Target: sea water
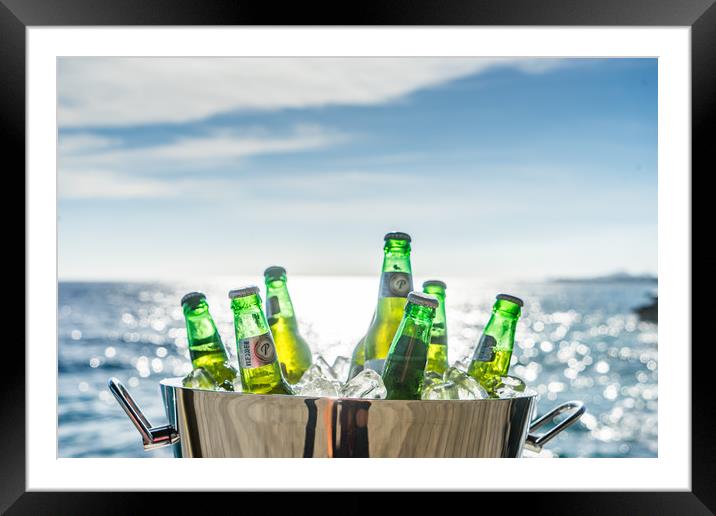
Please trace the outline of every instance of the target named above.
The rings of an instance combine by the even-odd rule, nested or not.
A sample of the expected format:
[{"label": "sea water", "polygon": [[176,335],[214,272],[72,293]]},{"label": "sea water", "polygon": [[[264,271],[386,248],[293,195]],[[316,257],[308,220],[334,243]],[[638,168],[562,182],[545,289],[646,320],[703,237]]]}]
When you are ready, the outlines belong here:
[{"label": "sea water", "polygon": [[[508,292],[526,301],[518,326],[510,373],[520,377],[539,394],[536,415],[541,415],[563,401],[582,400],[588,410],[581,420],[550,442],[546,448],[559,457],[655,457],[657,453],[657,324],[641,321],[631,310],[648,302],[657,285],[651,281],[573,282],[534,282],[516,283],[442,277],[448,284],[446,305],[449,341],[449,359],[451,363],[469,358],[487,320],[496,294]],[[190,282],[59,282],[58,403],[58,453],[60,457],[171,457],[169,448],[143,452],[140,436],[105,386],[108,378],[115,377],[123,382],[153,425],[167,424],[159,390],[159,379],[186,375],[191,369],[180,299],[188,291],[197,290],[205,292],[219,330],[231,356],[235,362],[235,339],[227,291],[244,283],[260,283],[261,278],[236,277]],[[302,333],[315,352],[331,363],[339,356],[348,356],[367,328],[377,299],[378,277],[291,277],[291,293]],[[342,303],[340,292],[350,293]],[[426,278],[415,278],[416,286]]]}]

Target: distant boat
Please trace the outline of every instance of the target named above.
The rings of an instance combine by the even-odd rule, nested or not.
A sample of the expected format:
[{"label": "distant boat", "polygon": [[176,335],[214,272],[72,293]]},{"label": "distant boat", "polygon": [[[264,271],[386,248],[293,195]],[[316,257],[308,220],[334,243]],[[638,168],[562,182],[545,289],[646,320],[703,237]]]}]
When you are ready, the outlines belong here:
[{"label": "distant boat", "polygon": [[648,304],[635,308],[634,311],[641,319],[645,321],[657,323],[658,313],[658,296],[653,296],[652,301]]}]

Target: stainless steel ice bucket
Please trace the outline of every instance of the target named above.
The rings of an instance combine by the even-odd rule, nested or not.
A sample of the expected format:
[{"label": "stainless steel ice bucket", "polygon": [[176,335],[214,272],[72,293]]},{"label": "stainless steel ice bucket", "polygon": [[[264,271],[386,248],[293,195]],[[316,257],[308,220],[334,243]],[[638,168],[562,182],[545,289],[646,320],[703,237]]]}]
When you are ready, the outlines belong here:
[{"label": "stainless steel ice bucket", "polygon": [[[534,394],[516,398],[457,401],[376,400],[251,394],[197,390],[183,387],[179,377],[160,381],[161,392],[170,424],[153,428],[122,384],[115,379],[109,380],[109,388],[141,434],[146,449],[173,444],[176,457],[387,457],[520,457],[524,446],[536,450],[578,419],[586,409],[580,401],[564,403],[530,424],[536,401]],[[568,413],[566,418],[542,435],[530,434],[562,413]]]}]

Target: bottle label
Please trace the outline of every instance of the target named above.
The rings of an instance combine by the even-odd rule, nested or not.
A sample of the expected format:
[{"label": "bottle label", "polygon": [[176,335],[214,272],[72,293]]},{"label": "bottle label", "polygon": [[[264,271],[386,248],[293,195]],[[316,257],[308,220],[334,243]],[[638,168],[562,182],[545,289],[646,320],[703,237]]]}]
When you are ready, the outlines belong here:
[{"label": "bottle label", "polygon": [[270,296],[267,300],[267,317],[269,317],[280,313],[280,305],[279,300],[277,296]]},{"label": "bottle label", "polygon": [[275,346],[270,332],[264,334],[243,339],[239,342],[238,349],[238,356],[240,364],[242,368],[254,368],[272,364],[276,358]]},{"label": "bottle label", "polygon": [[474,360],[482,362],[490,362],[495,358],[494,348],[497,343],[496,339],[490,335],[483,334],[478,344],[476,351]]},{"label": "bottle label", "polygon": [[378,374],[382,374],[384,367],[385,363],[385,359],[372,359],[370,360],[366,360],[364,366],[364,370],[370,369],[378,373]]},{"label": "bottle label", "polygon": [[412,275],[404,272],[384,272],[381,277],[380,297],[407,297],[408,293],[413,290]]}]

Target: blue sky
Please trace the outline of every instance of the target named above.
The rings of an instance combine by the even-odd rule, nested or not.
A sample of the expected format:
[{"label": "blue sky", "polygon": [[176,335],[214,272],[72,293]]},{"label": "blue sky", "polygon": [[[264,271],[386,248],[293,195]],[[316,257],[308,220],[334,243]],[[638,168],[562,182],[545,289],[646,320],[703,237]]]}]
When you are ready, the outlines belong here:
[{"label": "blue sky", "polygon": [[657,272],[657,60],[649,59],[490,60],[482,59],[291,59],[63,58],[58,61],[58,119],[59,273],[61,279],[136,279],[260,273],[267,264],[281,263],[293,274],[375,274],[379,266],[382,235],[389,230],[405,230],[413,235],[413,265],[424,275],[458,275],[515,279],[594,275],[618,271]]}]

